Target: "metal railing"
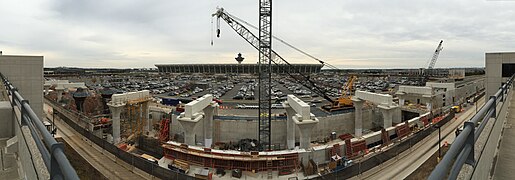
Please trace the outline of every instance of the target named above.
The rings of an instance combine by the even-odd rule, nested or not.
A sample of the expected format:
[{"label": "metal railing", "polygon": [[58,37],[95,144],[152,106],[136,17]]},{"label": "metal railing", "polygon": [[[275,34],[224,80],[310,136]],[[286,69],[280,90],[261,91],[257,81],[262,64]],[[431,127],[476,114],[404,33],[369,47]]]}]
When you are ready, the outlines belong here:
[{"label": "metal railing", "polygon": [[10,101],[13,108],[17,107],[21,113],[21,125],[28,127],[46,167],[50,174],[50,179],[57,179],[78,180],[79,178],[75,170],[71,165],[64,153],[64,145],[54,139],[43,123],[32,109],[28,100],[24,99],[18,91],[1,72],[0,76],[8,93],[11,97]]},{"label": "metal railing", "polygon": [[[513,74],[506,83],[504,83],[494,95],[489,97],[489,99],[481,109],[469,120],[464,123],[464,129],[456,138],[443,158],[430,175],[428,179],[431,180],[437,180],[444,179],[448,174],[448,179],[456,179],[462,167],[466,163],[475,167],[476,162],[474,156],[474,146],[485,126],[491,118],[497,118],[497,104],[506,100],[507,93],[509,92],[515,76]],[[478,127],[478,123],[480,123]]]}]

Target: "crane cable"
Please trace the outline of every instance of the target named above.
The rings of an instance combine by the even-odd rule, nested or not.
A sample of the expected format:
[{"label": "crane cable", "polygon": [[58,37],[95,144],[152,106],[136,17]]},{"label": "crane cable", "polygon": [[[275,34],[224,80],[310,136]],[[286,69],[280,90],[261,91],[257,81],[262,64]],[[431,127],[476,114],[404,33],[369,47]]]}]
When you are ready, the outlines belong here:
[{"label": "crane cable", "polygon": [[[307,56],[330,68],[331,69],[338,70],[339,68],[326,62],[321,60],[294,46],[279,38],[273,35],[272,36],[272,37],[285,45]],[[232,18],[249,26],[253,28],[254,29],[258,30],[259,28],[253,25],[248,22],[233,15],[228,13],[228,12],[225,11],[223,12]],[[219,28],[219,25],[218,26]]]}]

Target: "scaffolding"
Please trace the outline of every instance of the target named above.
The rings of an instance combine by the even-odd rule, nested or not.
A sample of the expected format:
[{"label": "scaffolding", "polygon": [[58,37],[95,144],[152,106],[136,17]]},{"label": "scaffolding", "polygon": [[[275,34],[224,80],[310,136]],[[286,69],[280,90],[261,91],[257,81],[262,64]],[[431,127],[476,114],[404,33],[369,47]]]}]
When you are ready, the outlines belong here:
[{"label": "scaffolding", "polygon": [[147,108],[149,99],[147,98],[139,98],[141,99],[128,100],[126,104],[127,110],[127,120],[130,126],[131,131],[130,134],[138,136],[142,134],[145,123],[148,121],[147,116],[145,108]]},{"label": "scaffolding", "polygon": [[172,160],[178,160],[186,162],[189,164],[199,166],[205,167],[220,168],[228,170],[233,169],[240,169],[243,171],[262,172],[279,171],[284,170],[293,171],[297,171],[299,163],[299,157],[297,152],[272,153],[264,155],[260,155],[258,151],[248,152],[234,152],[236,151],[227,152],[216,150],[214,151],[210,148],[196,149],[198,148],[192,148],[185,144],[167,143],[162,145],[165,157]]}]

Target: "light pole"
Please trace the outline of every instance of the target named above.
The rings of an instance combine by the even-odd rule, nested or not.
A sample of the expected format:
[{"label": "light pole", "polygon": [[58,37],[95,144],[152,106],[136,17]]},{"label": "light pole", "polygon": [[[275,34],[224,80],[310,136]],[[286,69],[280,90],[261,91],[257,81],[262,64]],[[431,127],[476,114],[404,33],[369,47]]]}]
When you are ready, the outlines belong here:
[{"label": "light pole", "polygon": [[442,128],[438,125],[436,126],[438,129],[438,155],[437,162],[439,162],[441,158],[441,133],[440,128]]},{"label": "light pole", "polygon": [[474,97],[474,101],[475,109],[476,115],[478,111],[477,107],[478,109],[477,104],[477,103],[479,99],[477,98],[478,96],[478,88],[476,85],[476,93]]},{"label": "light pole", "polygon": [[56,133],[55,120],[55,116],[57,113],[54,108],[52,111],[52,132],[51,132],[53,137],[54,137]]}]

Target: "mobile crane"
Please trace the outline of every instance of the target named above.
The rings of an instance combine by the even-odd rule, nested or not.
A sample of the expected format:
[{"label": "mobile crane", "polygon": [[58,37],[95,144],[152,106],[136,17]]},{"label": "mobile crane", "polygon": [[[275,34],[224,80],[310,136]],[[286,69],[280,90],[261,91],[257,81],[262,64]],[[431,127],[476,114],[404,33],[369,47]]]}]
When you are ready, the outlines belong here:
[{"label": "mobile crane", "polygon": [[432,57],[429,62],[428,68],[423,71],[423,76],[420,81],[420,85],[423,86],[425,86],[425,84],[428,80],[431,73],[432,73],[432,69],[433,69],[435,65],[437,60],[440,53],[443,49],[442,43],[443,45],[443,40],[441,40],[434,53],[433,53]]},{"label": "mobile crane", "polygon": [[341,110],[353,108],[352,96],[351,96],[353,88],[354,83],[357,78],[358,77],[353,75],[351,76],[350,76],[346,83],[342,88],[342,92],[340,96],[334,101],[330,104],[328,104],[324,106],[322,106],[323,109],[331,112]]}]

